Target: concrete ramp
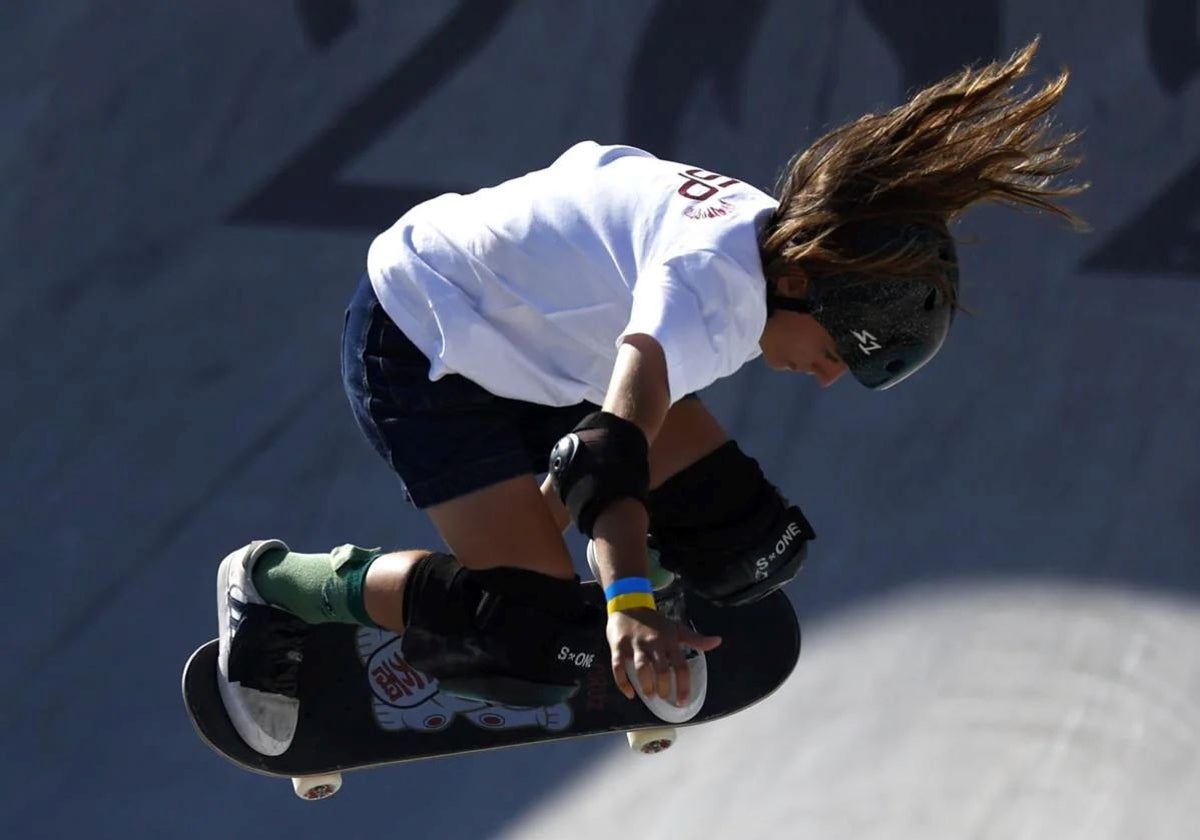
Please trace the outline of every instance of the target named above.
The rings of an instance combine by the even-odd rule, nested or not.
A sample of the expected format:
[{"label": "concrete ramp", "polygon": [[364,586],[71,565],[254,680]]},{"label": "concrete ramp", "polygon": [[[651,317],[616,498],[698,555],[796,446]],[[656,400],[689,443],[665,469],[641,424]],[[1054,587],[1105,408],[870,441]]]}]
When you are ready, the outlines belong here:
[{"label": "concrete ramp", "polygon": [[1200,716],[1193,701],[1200,684],[1200,663],[1183,653],[1200,646],[1200,611],[1189,601],[1096,588],[1062,587],[1015,581],[1003,585],[917,587],[840,614],[809,634],[805,664],[776,696],[740,716],[683,733],[673,750],[651,759],[615,750],[511,827],[506,838],[605,838],[624,831],[651,837],[809,837],[833,840],[889,840],[896,837],[1104,840],[1132,837],[1187,838],[1195,831],[1189,803],[1200,799],[1200,774],[1194,757],[1200,744]]},{"label": "concrete ramp", "polygon": [[[813,2],[380,3],[363,1],[7,3],[1,28],[0,240],[5,256],[0,315],[4,579],[0,837],[93,837],[538,836],[626,831],[639,813],[652,837],[711,835],[922,838],[1192,837],[1197,787],[1197,597],[1200,591],[1200,35],[1196,0]],[[753,712],[686,737],[675,753],[642,765],[602,740],[517,751],[352,777],[336,800],[315,807],[217,760],[190,732],[178,695],[178,672],[190,649],[214,632],[213,575],[220,557],[251,538],[279,536],[301,551],[340,545],[436,546],[436,537],[356,431],[340,390],[337,349],[343,311],[373,235],[419,199],[450,189],[473,189],[543,165],[580,138],[632,143],[769,187],[786,158],[826,129],[970,62],[1005,54],[1042,33],[1039,73],[1074,70],[1061,121],[1086,130],[1088,194],[1074,205],[1096,228],[1088,237],[1000,208],[976,212],[960,227],[965,295],[979,315],[959,320],[941,359],[903,388],[876,395],[843,383],[828,393],[755,365],[710,389],[705,400],[813,521],[821,538],[792,593],[808,644],[792,683]]]}]

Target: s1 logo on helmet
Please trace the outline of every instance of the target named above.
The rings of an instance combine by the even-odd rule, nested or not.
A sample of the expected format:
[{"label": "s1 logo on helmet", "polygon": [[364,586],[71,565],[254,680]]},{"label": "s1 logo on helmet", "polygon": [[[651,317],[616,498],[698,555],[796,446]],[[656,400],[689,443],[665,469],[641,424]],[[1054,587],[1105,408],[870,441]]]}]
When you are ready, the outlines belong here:
[{"label": "s1 logo on helmet", "polygon": [[869,355],[875,351],[883,348],[876,337],[866,330],[852,331],[851,335],[859,342],[858,346],[864,355]]}]

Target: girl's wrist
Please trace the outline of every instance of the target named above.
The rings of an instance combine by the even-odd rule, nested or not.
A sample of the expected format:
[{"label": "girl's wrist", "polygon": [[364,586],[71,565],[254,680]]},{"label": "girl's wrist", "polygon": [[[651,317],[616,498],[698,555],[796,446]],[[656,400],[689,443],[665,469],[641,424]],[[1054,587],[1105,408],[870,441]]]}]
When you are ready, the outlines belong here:
[{"label": "girl's wrist", "polygon": [[608,614],[641,608],[655,609],[652,584],[648,578],[639,576],[630,576],[615,580],[604,589],[607,605]]}]

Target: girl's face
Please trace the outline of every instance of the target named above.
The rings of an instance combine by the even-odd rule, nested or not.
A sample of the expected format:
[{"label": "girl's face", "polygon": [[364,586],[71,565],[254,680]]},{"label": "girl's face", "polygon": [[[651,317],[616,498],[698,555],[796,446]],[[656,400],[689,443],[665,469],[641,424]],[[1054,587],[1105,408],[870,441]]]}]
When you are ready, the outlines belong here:
[{"label": "girl's face", "polygon": [[[838,380],[848,369],[838,352],[833,338],[811,315],[778,308],[768,319],[759,343],[766,363],[773,369],[804,373],[815,376],[822,389],[828,387]],[[801,299],[806,296],[807,281],[801,274],[780,278],[776,291],[780,295]]]},{"label": "girl's face", "polygon": [[766,363],[773,369],[804,373],[815,376],[822,389],[828,387],[846,373],[847,366],[838,353],[834,341],[827,331],[810,315],[786,310],[776,310],[768,320],[759,343]]}]

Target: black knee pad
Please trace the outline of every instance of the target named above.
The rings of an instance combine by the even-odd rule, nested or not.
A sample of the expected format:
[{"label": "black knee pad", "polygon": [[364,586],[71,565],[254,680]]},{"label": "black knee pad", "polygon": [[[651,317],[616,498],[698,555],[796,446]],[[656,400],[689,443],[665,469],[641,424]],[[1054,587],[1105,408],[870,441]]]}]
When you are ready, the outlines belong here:
[{"label": "black knee pad", "polygon": [[791,505],[764,476],[757,462],[740,451],[736,443],[731,440],[652,491],[649,498],[650,545],[659,551],[661,565],[679,575],[689,589],[719,605],[734,606],[759,600],[790,581],[805,561],[808,543],[816,535],[798,507]]},{"label": "black knee pad", "polygon": [[603,611],[585,598],[582,584],[514,568],[468,570],[451,554],[430,554],[415,565],[405,587],[403,653],[412,666],[439,680],[441,689],[453,694],[514,706],[540,706],[558,703],[572,696],[605,644]]}]

